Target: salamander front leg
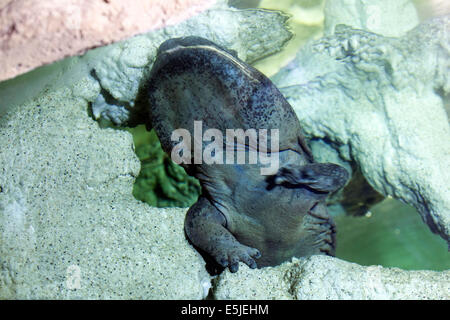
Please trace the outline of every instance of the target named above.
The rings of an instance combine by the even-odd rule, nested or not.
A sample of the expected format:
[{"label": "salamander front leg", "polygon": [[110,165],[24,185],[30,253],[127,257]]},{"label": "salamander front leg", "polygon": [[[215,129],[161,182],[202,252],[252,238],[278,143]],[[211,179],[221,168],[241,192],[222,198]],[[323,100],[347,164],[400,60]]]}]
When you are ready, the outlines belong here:
[{"label": "salamander front leg", "polygon": [[228,267],[231,272],[238,272],[239,260],[245,263],[251,268],[257,268],[255,260],[261,256],[259,250],[244,245],[238,242],[234,236],[226,228],[226,219],[224,215],[212,205],[208,199],[201,196],[197,202],[188,210],[185,221],[185,230],[188,237],[194,245],[200,248],[209,254],[223,267]]}]

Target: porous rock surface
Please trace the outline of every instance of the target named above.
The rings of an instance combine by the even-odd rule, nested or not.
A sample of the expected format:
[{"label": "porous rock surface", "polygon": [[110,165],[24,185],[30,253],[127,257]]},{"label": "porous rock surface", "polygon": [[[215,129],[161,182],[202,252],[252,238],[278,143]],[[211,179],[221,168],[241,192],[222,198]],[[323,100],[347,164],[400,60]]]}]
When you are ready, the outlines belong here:
[{"label": "porous rock surface", "polygon": [[[185,239],[183,225],[185,210],[152,208],[134,199],[132,193],[134,178],[139,172],[140,164],[134,152],[131,135],[123,131],[99,128],[98,124],[87,116],[87,101],[81,98],[78,90],[61,89],[34,100],[3,116],[0,123],[0,256],[0,299],[200,299],[205,297],[210,281],[204,267],[204,261]],[[96,94],[95,86],[85,82],[84,94]]]},{"label": "porous rock surface", "polygon": [[380,266],[363,266],[327,256],[312,256],[308,258],[294,259],[277,267],[269,267],[258,270],[251,270],[241,262],[238,273],[233,274],[227,271],[222,274],[214,281],[214,298],[219,299],[238,299],[261,300],[278,299],[289,300],[293,299],[306,300],[330,299],[337,300],[367,300],[386,299],[390,300],[425,299],[433,300],[437,299],[448,300],[450,296],[450,271],[439,272],[431,271],[407,271],[395,268],[384,268]]}]

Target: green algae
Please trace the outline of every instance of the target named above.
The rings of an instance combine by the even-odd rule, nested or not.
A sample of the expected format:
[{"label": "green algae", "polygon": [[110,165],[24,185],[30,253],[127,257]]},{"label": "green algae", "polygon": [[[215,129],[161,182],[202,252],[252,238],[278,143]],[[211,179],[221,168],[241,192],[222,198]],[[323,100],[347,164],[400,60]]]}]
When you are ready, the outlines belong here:
[{"label": "green algae", "polygon": [[141,170],[139,175],[136,180],[133,190],[133,194],[135,198],[157,207],[188,207],[196,202],[201,190],[198,180],[186,174],[182,167],[174,163],[166,153],[162,149],[158,138],[153,130],[149,132],[145,130],[145,126],[139,126],[129,130],[133,134],[136,153],[141,162]]}]

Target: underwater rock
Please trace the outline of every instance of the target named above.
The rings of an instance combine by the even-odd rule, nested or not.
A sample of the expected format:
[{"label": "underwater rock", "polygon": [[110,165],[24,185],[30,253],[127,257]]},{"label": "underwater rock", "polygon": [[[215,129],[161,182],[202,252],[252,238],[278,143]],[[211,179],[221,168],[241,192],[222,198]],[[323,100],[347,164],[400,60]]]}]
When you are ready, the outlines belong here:
[{"label": "underwater rock", "polygon": [[380,266],[362,266],[335,258],[326,256],[312,256],[308,258],[294,259],[277,267],[269,267],[253,271],[243,264],[241,264],[239,273],[224,272],[214,280],[213,291],[215,299],[241,299],[256,300],[277,299],[320,300],[324,299],[343,300],[372,300],[381,299],[404,300],[410,299],[431,300],[439,299],[446,300],[450,299],[450,271],[437,272],[433,271],[407,271],[396,268],[384,268]]},{"label": "underwater rock", "polygon": [[0,2],[0,81],[8,79],[45,64],[59,60],[68,56],[79,55],[92,48],[115,42],[145,32],[180,22],[212,6],[215,1],[211,0],[139,0],[131,1],[115,0],[101,1],[79,0],[9,0]]},{"label": "underwater rock", "polygon": [[115,44],[108,49],[100,61],[93,66],[96,78],[101,85],[103,98],[99,97],[92,105],[93,113],[96,119],[103,118],[109,120],[118,125],[131,124],[140,124],[145,121],[146,111],[139,112],[148,105],[147,101],[139,102],[138,91],[146,81],[156,55],[158,46],[167,39],[192,35],[203,37],[231,50],[236,51],[240,58],[248,62],[252,62],[276,52],[292,37],[285,24],[288,17],[280,12],[256,9],[240,10],[228,7],[224,1],[219,1],[215,7],[179,24],[140,36]]},{"label": "underwater rock", "polygon": [[100,128],[88,115],[88,103],[85,98],[98,95],[98,88],[93,81],[82,81],[70,89],[66,88],[49,92],[9,112],[0,118],[0,219],[0,299],[201,299],[205,297],[210,285],[210,279],[204,267],[205,263],[198,253],[186,241],[183,230],[185,209],[154,209],[132,197],[133,182],[141,167],[134,151],[131,135],[127,131]]},{"label": "underwater rock", "polygon": [[334,0],[332,1],[327,1],[324,8],[325,20],[324,33],[327,35],[333,34],[337,25],[341,24],[345,24],[357,29],[361,29],[387,36],[401,36],[419,24],[419,19],[417,11],[413,3],[409,0]]},{"label": "underwater rock", "polygon": [[268,77],[272,76],[294,58],[299,48],[301,47],[311,39],[317,39],[323,35],[324,16],[323,12],[323,8],[325,0],[265,0],[259,5],[263,8],[269,8],[273,10],[278,10],[282,12],[288,13],[290,17],[287,22],[289,29],[294,35],[280,52],[263,59],[259,60],[251,65]]},{"label": "underwater rock", "polygon": [[401,38],[389,38],[341,25],[337,27],[334,35],[314,41],[300,51],[295,60],[272,78],[294,108],[306,133],[310,138],[325,139],[338,146],[338,151],[343,158],[357,163],[364,176],[373,188],[384,195],[392,196],[414,206],[433,232],[439,233],[445,240],[450,241],[450,169],[450,129],[443,99],[450,93],[450,79],[448,71],[450,67],[450,15],[425,22]]}]

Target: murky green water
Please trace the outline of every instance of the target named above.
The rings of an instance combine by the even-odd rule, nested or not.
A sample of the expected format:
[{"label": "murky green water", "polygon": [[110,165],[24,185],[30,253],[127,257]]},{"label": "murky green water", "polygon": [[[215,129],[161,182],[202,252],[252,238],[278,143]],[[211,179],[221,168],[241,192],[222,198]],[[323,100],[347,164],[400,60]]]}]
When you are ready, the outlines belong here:
[{"label": "murky green water", "polygon": [[372,208],[372,216],[355,218],[341,215],[335,218],[338,227],[337,240],[337,257],[364,265],[381,265],[387,267],[397,267],[410,270],[417,270],[421,269],[438,270],[450,269],[450,254],[447,250],[447,245],[443,239],[432,233],[416,211],[409,206],[395,200],[388,199]]}]

